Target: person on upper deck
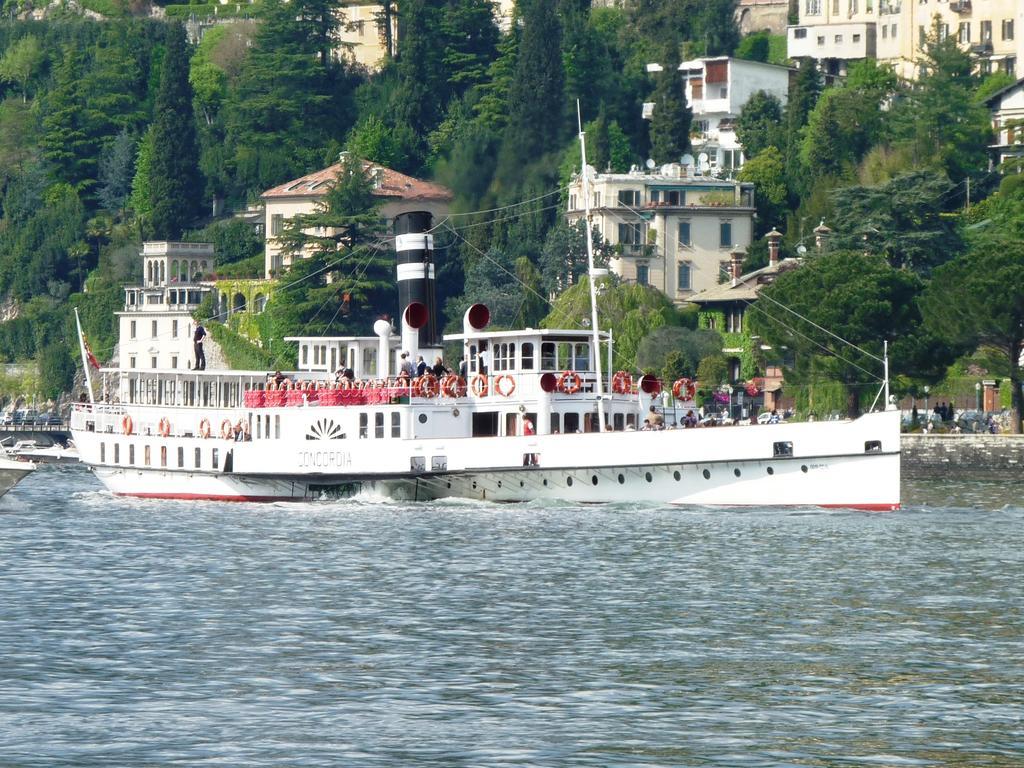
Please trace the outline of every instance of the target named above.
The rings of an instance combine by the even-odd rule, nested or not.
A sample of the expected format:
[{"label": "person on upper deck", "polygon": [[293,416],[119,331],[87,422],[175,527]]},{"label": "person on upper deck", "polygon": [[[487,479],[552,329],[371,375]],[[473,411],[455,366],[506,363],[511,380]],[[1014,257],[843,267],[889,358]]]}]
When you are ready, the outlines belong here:
[{"label": "person on upper deck", "polygon": [[662,414],[656,410],[656,406],[652,405],[649,410],[649,413],[646,420],[650,423],[652,429],[657,429],[659,430],[664,428],[664,418]]},{"label": "person on upper deck", "polygon": [[409,357],[408,352],[402,352],[400,356],[399,374],[411,379],[416,375],[415,367],[412,361],[408,359]]},{"label": "person on upper deck", "polygon": [[416,363],[416,376],[421,377],[425,375],[428,371],[428,367],[422,355],[418,355]]},{"label": "person on upper deck", "polygon": [[432,374],[439,379],[451,372],[445,365],[441,356],[437,356],[435,359],[435,363],[431,369]]}]

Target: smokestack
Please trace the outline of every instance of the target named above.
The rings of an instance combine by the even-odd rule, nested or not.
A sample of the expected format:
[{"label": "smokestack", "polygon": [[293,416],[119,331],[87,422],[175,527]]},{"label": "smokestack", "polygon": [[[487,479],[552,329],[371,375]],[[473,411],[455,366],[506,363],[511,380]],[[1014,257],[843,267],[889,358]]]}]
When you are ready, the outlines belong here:
[{"label": "smokestack", "polygon": [[[402,327],[403,345],[410,354],[415,354],[415,349],[427,349],[440,347],[436,315],[436,301],[434,283],[434,265],[432,261],[433,237],[429,233],[432,217],[427,211],[415,211],[400,214],[394,218],[394,230],[396,234],[396,266],[400,308],[402,313]],[[406,342],[414,335],[416,339],[416,344]],[[413,309],[414,303],[420,307]]]}]

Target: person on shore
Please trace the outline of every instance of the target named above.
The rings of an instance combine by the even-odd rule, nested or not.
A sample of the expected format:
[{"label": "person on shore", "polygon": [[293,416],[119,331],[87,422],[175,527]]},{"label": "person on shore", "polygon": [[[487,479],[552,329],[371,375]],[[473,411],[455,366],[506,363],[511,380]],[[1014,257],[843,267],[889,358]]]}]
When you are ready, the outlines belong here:
[{"label": "person on shore", "polygon": [[194,338],[195,370],[205,370],[206,362],[203,345],[204,341],[207,336],[206,330],[200,322],[196,327],[194,334]]}]

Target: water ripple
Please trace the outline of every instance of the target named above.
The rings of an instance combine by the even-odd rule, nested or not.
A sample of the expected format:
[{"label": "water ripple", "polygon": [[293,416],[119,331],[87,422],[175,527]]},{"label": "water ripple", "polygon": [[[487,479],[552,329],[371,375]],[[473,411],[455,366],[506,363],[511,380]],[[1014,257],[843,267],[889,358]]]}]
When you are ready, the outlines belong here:
[{"label": "water ripple", "polygon": [[0,765],[322,766],[1019,766],[1024,763],[1024,641],[1021,528],[1024,512],[1013,488],[973,484],[909,485],[907,509],[891,514],[818,511],[679,509],[625,505],[331,504],[221,505],[110,498],[81,468],[43,468],[0,502]]}]

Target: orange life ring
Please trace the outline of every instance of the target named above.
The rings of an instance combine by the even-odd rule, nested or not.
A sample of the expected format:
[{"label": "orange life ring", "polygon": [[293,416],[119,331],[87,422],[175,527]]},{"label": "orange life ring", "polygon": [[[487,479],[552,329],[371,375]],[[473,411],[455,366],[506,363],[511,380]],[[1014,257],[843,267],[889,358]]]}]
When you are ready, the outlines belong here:
[{"label": "orange life ring", "polygon": [[158,431],[160,435],[165,438],[169,436],[171,429],[171,425],[169,419],[166,417],[162,417],[158,424]]},{"label": "orange life ring", "polygon": [[693,381],[687,378],[682,378],[677,380],[673,383],[672,390],[673,396],[677,399],[688,400],[692,400],[696,393],[696,387]]},{"label": "orange life ring", "polygon": [[203,418],[199,424],[198,430],[201,437],[205,439],[210,437],[211,431],[211,425],[209,419]]},{"label": "orange life ring", "polygon": [[489,391],[489,386],[488,377],[483,374],[477,374],[472,378],[470,385],[471,390],[476,397],[481,398],[486,396]]},{"label": "orange life ring", "polygon": [[417,390],[420,396],[426,398],[432,398],[437,396],[438,392],[438,380],[433,374],[426,374],[419,378]]},{"label": "orange life ring", "polygon": [[460,389],[464,384],[460,377],[454,374],[448,374],[440,381],[440,391],[443,396],[451,398],[457,397]]},{"label": "orange life ring", "polygon": [[631,374],[626,371],[617,371],[613,376],[611,385],[613,393],[620,394],[627,394],[631,393],[633,380]]},{"label": "orange life ring", "polygon": [[221,436],[225,439],[231,439],[233,435],[233,426],[230,420],[226,418],[222,421],[221,428]]},{"label": "orange life ring", "polygon": [[129,415],[125,415],[122,419],[121,423],[123,432],[126,435],[131,435],[133,431],[133,423],[131,418]]},{"label": "orange life ring", "polygon": [[499,395],[507,398],[514,394],[517,385],[515,380],[510,374],[503,374],[495,378],[494,383],[494,392]]},{"label": "orange life ring", "polygon": [[571,395],[576,393],[581,390],[582,382],[580,375],[574,371],[564,371],[561,375],[558,382],[558,389],[565,394]]}]

